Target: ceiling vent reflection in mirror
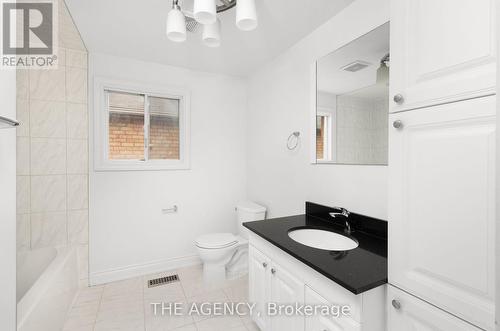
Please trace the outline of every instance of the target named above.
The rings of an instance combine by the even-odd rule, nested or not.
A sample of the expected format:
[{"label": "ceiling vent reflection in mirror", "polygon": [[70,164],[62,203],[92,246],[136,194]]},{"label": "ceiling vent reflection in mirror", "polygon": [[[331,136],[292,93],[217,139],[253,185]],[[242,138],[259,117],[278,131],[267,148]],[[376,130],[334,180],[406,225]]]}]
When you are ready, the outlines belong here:
[{"label": "ceiling vent reflection in mirror", "polygon": [[364,61],[358,60],[357,61],[350,63],[340,69],[342,70],[352,72],[356,72],[366,68],[367,67],[371,65],[372,64]]}]

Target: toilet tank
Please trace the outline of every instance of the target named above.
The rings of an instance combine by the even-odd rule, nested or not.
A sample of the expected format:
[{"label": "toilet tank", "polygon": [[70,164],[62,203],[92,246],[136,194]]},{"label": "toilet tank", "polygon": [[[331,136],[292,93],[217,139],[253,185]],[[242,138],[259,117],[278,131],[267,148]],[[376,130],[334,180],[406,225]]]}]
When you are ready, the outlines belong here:
[{"label": "toilet tank", "polygon": [[250,201],[243,201],[238,204],[236,208],[237,214],[238,230],[240,235],[246,238],[248,237],[247,233],[247,229],[243,227],[242,223],[253,221],[264,220],[266,213],[266,209],[265,207]]}]

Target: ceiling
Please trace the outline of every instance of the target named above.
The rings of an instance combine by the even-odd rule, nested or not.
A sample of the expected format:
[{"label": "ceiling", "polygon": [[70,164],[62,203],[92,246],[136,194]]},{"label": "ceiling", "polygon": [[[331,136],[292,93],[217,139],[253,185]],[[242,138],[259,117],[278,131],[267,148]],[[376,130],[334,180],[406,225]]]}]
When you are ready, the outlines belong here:
[{"label": "ceiling", "polygon": [[[317,87],[319,91],[337,95],[359,90],[372,85],[376,83],[377,70],[380,66],[380,59],[390,51],[389,42],[390,25],[386,23],[334,52],[317,61]],[[341,68],[356,61],[361,61],[369,64],[369,66],[361,70],[353,72],[346,71]],[[366,93],[376,93],[377,89],[366,89]]]},{"label": "ceiling", "polygon": [[[280,54],[350,4],[354,0],[315,0],[311,1],[295,0],[256,0],[259,22],[258,29],[249,32],[241,31],[235,26],[235,8],[219,14],[222,24],[222,45],[218,48],[208,48],[201,43],[201,32],[194,34],[188,33],[188,40],[183,43],[176,43],[168,40],[165,34],[166,18],[172,0],[65,0],[89,51],[127,57],[145,61],[153,62],[184,67],[196,70],[242,76],[246,76],[256,70],[263,64]],[[181,8],[183,1],[189,0],[180,0]]]}]

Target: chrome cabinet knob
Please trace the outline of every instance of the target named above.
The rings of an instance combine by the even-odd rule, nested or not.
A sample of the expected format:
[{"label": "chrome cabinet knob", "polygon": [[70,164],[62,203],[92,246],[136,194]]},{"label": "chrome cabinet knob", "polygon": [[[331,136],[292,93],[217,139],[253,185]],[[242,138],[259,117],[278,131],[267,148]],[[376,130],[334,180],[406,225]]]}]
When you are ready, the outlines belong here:
[{"label": "chrome cabinet knob", "polygon": [[402,94],[396,94],[393,99],[395,103],[399,104],[403,104],[404,102],[404,98]]},{"label": "chrome cabinet knob", "polygon": [[272,267],[271,272],[273,275],[276,273],[276,270],[273,268]]},{"label": "chrome cabinet knob", "polygon": [[402,129],[403,127],[403,122],[401,120],[397,120],[393,122],[393,127],[397,129]]},{"label": "chrome cabinet knob", "polygon": [[397,310],[401,309],[401,303],[397,300],[393,299],[391,303],[393,307]]},{"label": "chrome cabinet knob", "polygon": [[263,262],[262,265],[264,268],[268,268],[267,267],[268,264],[265,262]]}]

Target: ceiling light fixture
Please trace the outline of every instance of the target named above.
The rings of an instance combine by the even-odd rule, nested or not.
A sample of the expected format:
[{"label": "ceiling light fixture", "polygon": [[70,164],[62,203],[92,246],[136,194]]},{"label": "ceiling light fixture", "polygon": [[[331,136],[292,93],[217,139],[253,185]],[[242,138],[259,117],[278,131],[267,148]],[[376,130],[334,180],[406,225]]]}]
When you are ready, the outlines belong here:
[{"label": "ceiling light fixture", "polygon": [[220,29],[221,23],[219,19],[216,19],[215,23],[206,25],[204,25],[204,27],[202,35],[202,39],[205,45],[209,47],[219,47],[221,43]]},{"label": "ceiling light fixture", "polygon": [[216,9],[216,5],[215,0],[195,0],[194,5],[193,14],[195,19],[200,23],[206,25],[215,23],[217,18],[216,15],[217,14]]},{"label": "ceiling light fixture", "polygon": [[172,10],[168,13],[167,20],[167,24],[166,31],[167,37],[171,40],[175,42],[181,42],[185,41],[187,37],[186,28],[186,22],[185,17],[181,10],[178,4],[178,0],[173,0]]},{"label": "ceiling light fixture", "polygon": [[245,31],[249,31],[254,29],[258,26],[256,8],[254,0],[238,0],[238,5],[236,11],[236,24],[241,30]]},{"label": "ceiling light fixture", "polygon": [[[171,40],[177,42],[181,42],[187,39],[186,31],[194,33],[198,30],[196,25],[199,24],[203,25],[202,42],[209,47],[218,47],[221,43],[221,22],[217,15],[219,13],[230,9],[236,6],[236,25],[240,30],[247,31],[254,30],[258,24],[255,0],[182,0],[183,9],[179,6],[179,0],[172,0],[172,10],[168,13],[167,22],[167,37]],[[188,28],[186,30],[186,23]]]}]

